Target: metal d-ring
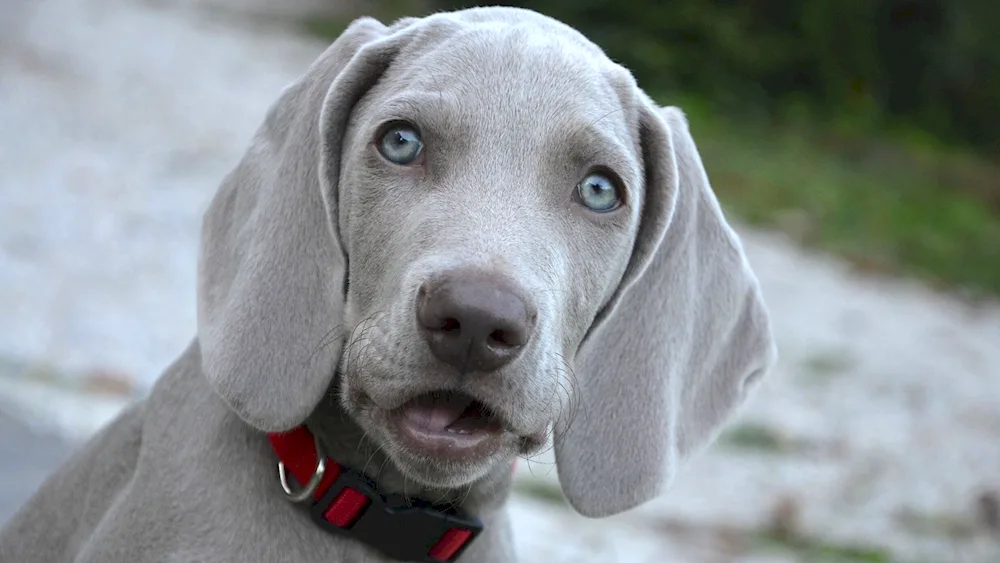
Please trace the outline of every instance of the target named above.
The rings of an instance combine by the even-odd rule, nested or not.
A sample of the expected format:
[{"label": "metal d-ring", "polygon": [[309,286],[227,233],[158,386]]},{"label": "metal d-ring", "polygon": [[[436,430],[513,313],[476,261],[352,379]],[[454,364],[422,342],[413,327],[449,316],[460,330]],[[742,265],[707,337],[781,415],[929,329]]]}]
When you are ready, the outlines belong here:
[{"label": "metal d-ring", "polygon": [[306,500],[312,496],[321,482],[325,472],[326,466],[326,457],[320,446],[318,439],[314,438],[314,445],[317,458],[317,464],[313,475],[305,486],[299,492],[293,492],[288,482],[285,464],[279,460],[277,465],[281,487],[291,502],[300,503]]}]

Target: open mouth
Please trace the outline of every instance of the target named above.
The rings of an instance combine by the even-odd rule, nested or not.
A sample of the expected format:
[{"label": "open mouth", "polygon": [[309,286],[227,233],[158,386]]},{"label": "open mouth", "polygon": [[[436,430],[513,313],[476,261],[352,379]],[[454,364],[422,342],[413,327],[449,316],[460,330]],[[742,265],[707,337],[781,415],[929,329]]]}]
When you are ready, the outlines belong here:
[{"label": "open mouth", "polygon": [[490,439],[502,433],[503,425],[499,418],[483,403],[464,393],[442,390],[423,394],[407,402],[393,414],[400,431],[406,440],[419,449],[438,454],[467,454]]}]

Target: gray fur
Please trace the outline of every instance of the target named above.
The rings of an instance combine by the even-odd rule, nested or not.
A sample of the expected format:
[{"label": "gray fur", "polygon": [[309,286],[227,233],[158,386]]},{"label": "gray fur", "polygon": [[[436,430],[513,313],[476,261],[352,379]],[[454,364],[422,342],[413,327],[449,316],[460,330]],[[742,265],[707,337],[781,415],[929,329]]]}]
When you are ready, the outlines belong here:
[{"label": "gray fur", "polygon": [[[205,217],[200,265],[198,335],[144,401],[128,409],[70,459],[0,532],[0,561],[102,563],[159,561],[264,562],[379,562],[367,547],[329,536],[281,496],[265,432],[283,430],[307,421],[333,459],[370,473],[388,491],[454,502],[485,519],[488,530],[461,560],[490,563],[516,559],[503,505],[510,491],[509,463],[516,455],[532,455],[553,434],[563,492],[579,513],[598,518],[630,509],[664,492],[681,462],[707,444],[776,358],[767,312],[738,238],[724,220],[681,111],[656,107],[626,71],[573,29],[533,12],[508,8],[479,8],[384,24],[360,18],[273,104],[244,158],[224,180]],[[518,358],[487,376],[447,370],[418,335],[413,310],[419,285],[452,268],[479,269],[517,282],[538,312],[536,331]],[[455,387],[492,404],[509,426],[488,454],[474,463],[441,463],[401,447],[383,415],[420,391]],[[402,168],[380,158],[371,142],[381,124],[399,118],[419,125],[427,156],[422,166]],[[574,187],[596,164],[613,170],[625,184],[624,207],[595,215],[572,200]]]}]

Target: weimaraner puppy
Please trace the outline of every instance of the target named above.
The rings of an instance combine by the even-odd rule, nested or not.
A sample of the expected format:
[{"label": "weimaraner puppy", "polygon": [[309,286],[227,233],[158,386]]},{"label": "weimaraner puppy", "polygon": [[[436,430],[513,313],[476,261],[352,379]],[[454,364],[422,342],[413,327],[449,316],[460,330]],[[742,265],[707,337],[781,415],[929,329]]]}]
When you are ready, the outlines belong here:
[{"label": "weimaraner puppy", "polygon": [[530,10],[477,8],[382,24],[371,18],[357,19],[271,107],[241,161],[223,181],[205,216],[199,264],[197,336],[160,378],[148,398],[128,408],[58,470],[0,532],[2,563],[277,562],[355,563],[393,561],[511,562],[517,559],[504,504],[510,492],[512,462],[532,455],[552,439],[563,493],[576,512],[602,518],[634,508],[665,491],[682,462],[707,445],[776,359],[769,317],[738,237],[724,219],[681,110],[655,106],[630,74],[574,29]]}]

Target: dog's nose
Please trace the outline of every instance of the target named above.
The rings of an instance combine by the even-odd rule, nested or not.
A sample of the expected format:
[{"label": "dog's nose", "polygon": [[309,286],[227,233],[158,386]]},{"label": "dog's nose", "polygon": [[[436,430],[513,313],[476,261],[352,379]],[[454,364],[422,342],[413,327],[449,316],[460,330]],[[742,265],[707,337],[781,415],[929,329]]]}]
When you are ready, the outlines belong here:
[{"label": "dog's nose", "polygon": [[418,322],[433,354],[441,360],[457,368],[463,373],[475,371],[484,372],[494,371],[512,360],[529,340],[535,323],[536,315],[512,284],[497,277],[487,277],[481,274],[458,273],[444,277],[439,283],[421,286],[418,294],[417,311]]}]

